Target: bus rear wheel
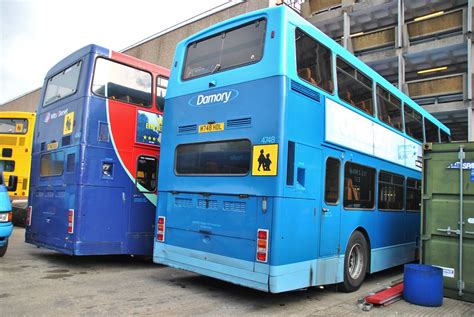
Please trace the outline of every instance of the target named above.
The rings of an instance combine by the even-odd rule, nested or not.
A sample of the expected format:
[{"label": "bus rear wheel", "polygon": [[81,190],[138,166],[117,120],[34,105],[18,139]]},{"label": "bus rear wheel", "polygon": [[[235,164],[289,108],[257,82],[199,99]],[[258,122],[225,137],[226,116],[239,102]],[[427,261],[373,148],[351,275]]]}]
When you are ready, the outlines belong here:
[{"label": "bus rear wheel", "polygon": [[367,269],[368,257],[368,244],[363,234],[359,231],[355,231],[350,238],[345,252],[344,267],[344,280],[341,286],[342,290],[346,292],[352,292],[358,290],[364,281]]},{"label": "bus rear wheel", "polygon": [[8,246],[8,239],[4,246],[0,247],[0,257],[3,257],[5,254],[7,250]]}]

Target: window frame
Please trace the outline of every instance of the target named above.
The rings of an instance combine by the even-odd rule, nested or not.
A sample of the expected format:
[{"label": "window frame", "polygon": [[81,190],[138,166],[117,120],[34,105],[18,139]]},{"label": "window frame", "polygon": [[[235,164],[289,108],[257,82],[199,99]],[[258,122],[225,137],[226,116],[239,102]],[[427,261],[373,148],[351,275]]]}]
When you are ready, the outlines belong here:
[{"label": "window frame", "polygon": [[[347,105],[348,105],[352,108],[357,110],[375,119],[376,109],[376,104],[374,98],[374,80],[370,76],[366,75],[363,71],[356,67],[351,63],[346,60],[346,59],[339,55],[335,54],[335,67],[336,71],[335,74],[337,90],[337,98]],[[370,90],[370,95],[372,102],[372,113],[368,112],[357,106],[352,104],[341,97],[340,84],[338,73],[338,69],[353,80],[364,86]],[[353,69],[354,69],[354,75],[348,73],[337,65],[338,60],[340,60],[345,64]],[[371,82],[371,86],[368,86],[362,81],[357,78],[359,73]]]},{"label": "window frame", "polygon": [[[150,155],[143,154],[139,154],[137,157],[136,164],[136,173],[135,177],[136,183],[136,187],[140,192],[145,193],[153,193],[157,190],[158,186],[158,166],[159,162],[158,158]],[[142,185],[138,180],[139,179],[138,174],[139,168],[138,170],[139,164],[139,160],[144,157],[146,159],[151,159],[156,163],[155,176],[155,185],[153,189],[151,190]],[[144,192],[139,190],[138,185],[139,183],[146,191]],[[140,178],[143,179],[145,178]],[[152,180],[154,179],[149,179]]]},{"label": "window frame", "polygon": [[[333,58],[335,54],[329,47],[325,45],[320,41],[317,40],[309,34],[300,28],[296,26],[294,33],[295,60],[296,72],[297,77],[301,80],[311,85],[312,86],[322,90],[327,93],[334,96],[336,92],[335,86],[334,69],[334,63]],[[297,35],[297,31],[302,33],[313,41],[320,45],[329,51],[330,58],[329,59],[330,63],[329,68],[331,73],[330,76],[330,80],[332,80],[333,86],[332,91],[329,91],[318,85],[310,82],[305,79],[299,75],[298,70],[298,60],[297,41],[296,43]]]},{"label": "window frame", "polygon": [[340,201],[341,191],[340,181],[341,177],[341,168],[344,164],[341,164],[341,160],[339,158],[332,156],[328,156],[325,161],[325,171],[327,168],[327,163],[330,159],[338,162],[338,166],[337,173],[338,171],[337,186],[337,200],[334,202],[328,202],[326,196],[327,175],[327,172],[325,172],[324,179],[324,202],[326,205],[335,206],[339,205]]},{"label": "window frame", "polygon": [[[46,81],[46,86],[44,90],[42,106],[42,108],[46,108],[58,101],[70,96],[74,95],[78,92],[79,88],[79,83],[82,81],[80,80],[82,73],[82,67],[83,61],[84,60],[80,59],[70,64],[69,65],[48,78]],[[53,101],[46,103],[46,95],[49,84],[49,83],[53,78],[71,68],[76,64],[80,64],[79,67],[79,71],[77,79],[75,88],[73,92]]]},{"label": "window frame", "polygon": [[[406,189],[405,198],[405,210],[408,212],[416,213],[420,213],[421,211],[422,196],[421,179],[417,179],[412,177],[407,177],[405,180],[405,191]],[[408,190],[409,188],[414,190],[418,190],[420,194],[419,203],[420,205],[418,210],[410,209],[408,209]],[[417,182],[418,185],[419,183],[419,189],[413,187],[409,187],[408,185],[408,181],[410,180],[413,180]]]},{"label": "window frame", "polygon": [[[401,133],[405,133],[404,120],[404,104],[401,98],[392,93],[384,87],[378,82],[375,82],[375,90],[377,114],[377,119],[383,124],[392,128]],[[392,105],[396,107],[398,106],[394,104],[391,101],[391,97],[395,98],[399,103],[400,121],[400,129],[397,128],[389,123],[385,121],[381,118],[381,113],[380,108],[381,106],[379,102],[379,98],[381,98],[388,102]],[[379,94],[379,89],[387,93],[388,95],[388,99],[386,98],[381,94]]]},{"label": "window frame", "polygon": [[[173,168],[175,176],[184,177],[223,177],[221,176],[228,177],[244,177],[249,175],[252,171],[252,151],[253,145],[250,139],[246,138],[242,138],[240,139],[232,139],[213,141],[209,141],[190,143],[185,143],[179,144],[175,147],[174,156],[174,161]],[[185,174],[177,172],[177,161],[178,147],[187,145],[206,144],[216,143],[229,142],[237,142],[240,141],[247,141],[249,144],[250,157],[249,160],[249,166],[247,172],[244,174]]]},{"label": "window frame", "polygon": [[[10,135],[26,135],[28,132],[30,128],[30,123],[28,118],[24,118],[14,117],[15,118],[11,117],[13,118],[0,118],[0,125],[2,121],[3,120],[22,120],[26,122],[26,127],[27,125],[26,132],[16,132],[16,131],[11,133],[5,132],[0,132],[0,136],[1,134]],[[15,124],[16,126],[16,123]]]},{"label": "window frame", "polygon": [[[411,106],[404,102],[403,105],[403,119],[405,134],[405,136],[422,143],[422,145],[425,141],[425,135],[424,120],[424,116],[418,111]],[[418,114],[421,118],[421,125],[422,135],[422,139],[421,141],[415,137],[410,135],[407,131],[406,116],[405,107],[409,107],[412,111],[413,112]],[[415,119],[417,118],[413,117],[414,120],[417,120]]]},{"label": "window frame", "polygon": [[[65,162],[65,158],[64,151],[62,150],[57,150],[59,151],[54,151],[50,152],[42,153],[40,157],[40,166],[39,170],[40,174],[40,177],[55,177],[64,175],[64,170],[65,170],[64,166]],[[41,172],[42,160],[45,156],[54,154],[55,153],[61,153],[63,154],[62,167],[61,173],[59,174],[42,175]]]},{"label": "window frame", "polygon": [[[434,143],[440,143],[440,127],[438,126],[433,122],[427,118],[425,117],[423,117],[424,136],[425,143],[429,142]],[[428,136],[427,129],[427,125],[432,125],[437,131],[437,141],[428,141],[427,136]]]},{"label": "window frame", "polygon": [[[170,78],[164,75],[160,75],[160,74],[155,77],[155,83],[156,81],[155,88],[155,94],[154,98],[155,102],[155,107],[158,111],[163,112],[164,112],[164,106],[161,110],[158,106],[157,98],[160,97],[162,97],[164,100],[166,95],[168,86],[169,84],[169,80]],[[165,90],[165,92],[164,96],[159,96],[158,95],[158,89],[160,88]],[[160,80],[161,79],[165,79],[167,83],[166,82],[166,87],[162,85],[159,84]]]},{"label": "window frame", "polygon": [[[267,17],[261,16],[250,21],[246,22],[234,27],[214,33],[206,37],[188,43],[185,48],[185,54],[184,56],[180,78],[182,81],[186,81],[211,75],[242,67],[243,67],[259,63],[265,56],[266,40],[268,25],[268,21]],[[223,33],[227,33],[252,24],[259,20],[261,21],[265,21],[265,29],[263,33],[263,43],[262,48],[261,55],[259,59],[251,62],[233,66],[233,67],[226,68],[213,72],[185,78],[186,64],[188,56],[190,46],[196,43],[199,43],[215,37],[222,36]]]},{"label": "window frame", "polygon": [[[404,212],[405,210],[405,205],[406,201],[405,196],[406,181],[406,177],[400,174],[384,170],[379,170],[378,172],[377,185],[377,206],[378,210],[386,212]],[[383,173],[388,174],[392,176],[392,178],[394,176],[401,177],[403,182],[402,185],[394,184],[393,182],[393,178],[391,183],[383,182],[381,183],[383,184],[391,186],[396,186],[400,187],[401,185],[402,199],[402,205],[400,209],[386,208],[380,208],[380,194],[381,190],[380,186],[381,184],[380,179],[380,175]]]},{"label": "window frame", "polygon": [[[94,66],[92,72],[93,75],[90,82],[90,90],[93,95],[101,98],[108,99],[124,103],[131,105],[140,107],[148,109],[156,107],[156,102],[154,92],[154,82],[155,78],[153,73],[147,69],[145,69],[118,61],[113,59],[102,56],[97,56],[94,61]],[[140,71],[144,72],[150,75],[151,82],[150,93],[150,104],[149,106],[126,101],[118,99],[114,99],[110,97],[100,95],[95,93],[93,89],[93,84],[95,79],[96,73],[97,61],[101,59],[117,64],[134,69]]]},{"label": "window frame", "polygon": [[342,206],[344,210],[348,210],[350,211],[354,210],[363,211],[375,211],[376,209],[377,186],[376,179],[377,173],[377,169],[366,165],[360,164],[356,162],[350,161],[346,161],[344,164],[344,171],[343,178],[345,183],[346,176],[345,171],[347,164],[349,164],[361,166],[365,168],[373,170],[373,191],[374,195],[373,200],[373,206],[370,208],[350,207],[346,207],[345,204],[345,184],[342,185],[343,195]]}]

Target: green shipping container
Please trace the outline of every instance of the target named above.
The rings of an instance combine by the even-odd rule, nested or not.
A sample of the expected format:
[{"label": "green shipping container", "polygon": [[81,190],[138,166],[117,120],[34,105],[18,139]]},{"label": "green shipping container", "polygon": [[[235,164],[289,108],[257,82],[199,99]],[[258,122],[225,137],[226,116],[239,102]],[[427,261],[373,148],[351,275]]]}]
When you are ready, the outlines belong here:
[{"label": "green shipping container", "polygon": [[474,302],[474,143],[448,143],[446,144],[426,144],[423,155],[422,205],[421,244],[421,263],[443,267],[444,296]]}]

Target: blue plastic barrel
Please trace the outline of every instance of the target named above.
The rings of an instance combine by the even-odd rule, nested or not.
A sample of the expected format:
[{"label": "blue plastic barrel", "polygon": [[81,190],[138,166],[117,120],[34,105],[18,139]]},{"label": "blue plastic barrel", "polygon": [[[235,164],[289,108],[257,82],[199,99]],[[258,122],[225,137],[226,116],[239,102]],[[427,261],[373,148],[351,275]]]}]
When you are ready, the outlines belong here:
[{"label": "blue plastic barrel", "polygon": [[410,303],[418,305],[434,307],[442,305],[443,297],[443,270],[440,268],[428,265],[414,264],[406,264],[404,267],[404,288],[403,295],[404,299]]}]

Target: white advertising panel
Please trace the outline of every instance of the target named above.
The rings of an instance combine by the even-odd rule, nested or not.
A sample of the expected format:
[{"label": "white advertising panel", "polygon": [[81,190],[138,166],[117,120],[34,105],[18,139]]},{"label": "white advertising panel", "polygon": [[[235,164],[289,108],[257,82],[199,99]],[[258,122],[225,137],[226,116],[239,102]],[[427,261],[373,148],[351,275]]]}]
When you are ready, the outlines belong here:
[{"label": "white advertising panel", "polygon": [[325,140],[348,148],[384,159],[416,170],[421,171],[421,165],[422,149],[420,145],[385,127],[329,99],[326,99],[325,108],[326,117],[325,120]]}]

